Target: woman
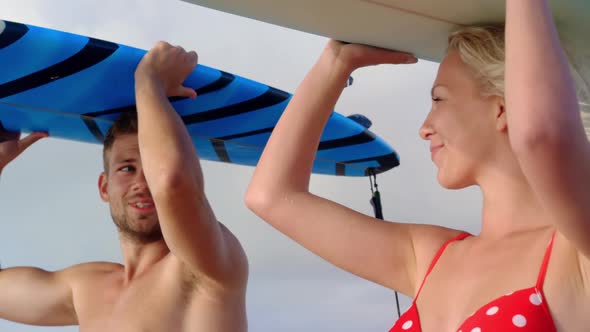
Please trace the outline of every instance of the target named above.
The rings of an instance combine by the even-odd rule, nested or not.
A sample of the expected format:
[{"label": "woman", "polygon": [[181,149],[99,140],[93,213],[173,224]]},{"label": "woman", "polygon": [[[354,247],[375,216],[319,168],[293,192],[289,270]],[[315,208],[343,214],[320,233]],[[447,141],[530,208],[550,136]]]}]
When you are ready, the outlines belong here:
[{"label": "woman", "polygon": [[438,169],[438,181],[445,188],[458,189],[477,184],[483,192],[482,231],[476,237],[446,227],[378,221],[309,193],[308,186],[312,163],[322,130],[351,72],[360,67],[384,63],[397,64],[416,62],[412,55],[331,41],[298,89],[274,131],[256,170],[246,196],[246,204],[260,217],[305,247],[343,269],[414,298],[412,305],[390,331],[584,331],[590,323],[590,206],[590,149],[580,117],[575,90],[564,53],[560,45],[546,0],[507,1],[506,28],[468,28],[451,36],[448,54],[442,62],[432,89],[432,109],[420,130],[420,136],[430,142],[431,157]]}]

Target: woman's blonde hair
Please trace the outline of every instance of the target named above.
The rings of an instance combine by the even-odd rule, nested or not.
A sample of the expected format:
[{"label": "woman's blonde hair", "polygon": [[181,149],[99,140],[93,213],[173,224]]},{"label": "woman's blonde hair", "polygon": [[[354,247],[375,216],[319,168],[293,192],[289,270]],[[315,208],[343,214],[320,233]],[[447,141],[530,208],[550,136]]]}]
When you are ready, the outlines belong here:
[{"label": "woman's blonde hair", "polygon": [[504,97],[505,89],[504,81],[505,63],[505,40],[503,27],[489,26],[483,27],[470,27],[462,29],[451,34],[448,43],[448,50],[458,52],[462,60],[472,71],[480,82],[484,96],[497,96]]},{"label": "woman's blonde hair", "polygon": [[[503,26],[483,26],[481,27],[469,27],[463,28],[451,34],[448,41],[448,51],[457,51],[461,59],[471,70],[481,85],[483,96],[505,96],[505,30]],[[586,129],[587,136],[590,137],[590,105],[588,102],[590,98],[590,93],[588,85],[580,71],[570,63],[570,67],[573,78],[576,84],[577,94],[580,101],[580,108],[583,122]]]}]

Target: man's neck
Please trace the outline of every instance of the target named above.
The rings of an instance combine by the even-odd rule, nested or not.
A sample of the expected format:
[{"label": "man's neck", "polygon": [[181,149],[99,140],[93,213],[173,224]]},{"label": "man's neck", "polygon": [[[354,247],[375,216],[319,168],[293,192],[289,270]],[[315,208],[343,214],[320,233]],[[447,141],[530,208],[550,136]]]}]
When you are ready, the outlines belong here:
[{"label": "man's neck", "polygon": [[161,240],[149,243],[138,243],[124,238],[120,236],[120,242],[123,256],[124,270],[124,281],[126,284],[130,282],[147,271],[170,253],[170,251],[163,239]]}]

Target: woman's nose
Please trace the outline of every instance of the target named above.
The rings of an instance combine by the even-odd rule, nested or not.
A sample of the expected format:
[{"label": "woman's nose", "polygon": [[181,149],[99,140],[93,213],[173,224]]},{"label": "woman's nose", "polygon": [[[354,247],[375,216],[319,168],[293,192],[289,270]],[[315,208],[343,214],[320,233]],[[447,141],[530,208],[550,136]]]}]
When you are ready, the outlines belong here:
[{"label": "woman's nose", "polygon": [[434,133],[434,131],[429,121],[428,117],[427,117],[422,125],[419,130],[419,135],[422,139],[427,140],[431,139],[430,138]]}]

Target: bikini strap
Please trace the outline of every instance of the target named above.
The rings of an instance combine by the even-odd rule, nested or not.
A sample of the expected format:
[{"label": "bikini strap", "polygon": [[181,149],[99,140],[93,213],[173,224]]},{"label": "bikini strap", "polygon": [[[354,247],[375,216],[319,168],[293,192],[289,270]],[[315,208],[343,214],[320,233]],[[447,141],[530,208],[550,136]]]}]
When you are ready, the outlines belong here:
[{"label": "bikini strap", "polygon": [[554,242],[555,236],[557,232],[557,230],[555,230],[547,247],[541,267],[538,276],[536,287],[538,290],[542,291],[542,287],[544,283],[546,273]]},{"label": "bikini strap", "polygon": [[453,243],[453,242],[462,240],[471,235],[472,234],[466,233],[461,233],[461,234],[449,240],[443,244],[436,254],[431,263],[423,279],[419,289],[415,296],[414,301],[416,301],[425,283],[427,278],[433,269],[439,259],[449,244]]}]

